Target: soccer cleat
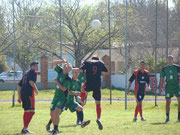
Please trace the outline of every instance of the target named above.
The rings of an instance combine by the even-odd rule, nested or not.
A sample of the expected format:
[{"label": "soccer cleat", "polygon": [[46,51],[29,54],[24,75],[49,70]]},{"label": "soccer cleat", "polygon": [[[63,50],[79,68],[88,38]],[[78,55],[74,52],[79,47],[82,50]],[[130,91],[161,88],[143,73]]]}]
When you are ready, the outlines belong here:
[{"label": "soccer cleat", "polygon": [[88,125],[90,124],[90,120],[86,121],[85,121],[81,123],[81,127],[83,128]]},{"label": "soccer cleat", "polygon": [[137,122],[137,118],[135,118],[134,117],[133,122]]},{"label": "soccer cleat", "polygon": [[50,135],[55,135],[59,133],[59,132],[58,128],[57,130],[53,130]]},{"label": "soccer cleat", "polygon": [[141,118],[141,121],[145,121],[147,120],[142,117]]},{"label": "soccer cleat", "polygon": [[166,123],[170,122],[169,121],[169,118],[166,118],[165,124]]},{"label": "soccer cleat", "polygon": [[51,131],[50,126],[48,123],[46,126],[46,131],[49,132]]},{"label": "soccer cleat", "polygon": [[100,120],[97,119],[96,121],[98,125],[99,130],[102,130],[103,128],[103,126]]},{"label": "soccer cleat", "polygon": [[27,128],[23,128],[21,132],[21,134],[27,134],[25,133],[32,134],[33,134],[33,132],[28,130]]}]

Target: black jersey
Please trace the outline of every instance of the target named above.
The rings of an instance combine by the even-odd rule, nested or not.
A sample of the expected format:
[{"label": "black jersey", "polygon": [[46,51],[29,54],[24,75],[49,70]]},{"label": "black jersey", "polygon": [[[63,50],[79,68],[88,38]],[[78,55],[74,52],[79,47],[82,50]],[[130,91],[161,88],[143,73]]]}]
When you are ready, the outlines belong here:
[{"label": "black jersey", "polygon": [[86,87],[92,87],[96,88],[101,86],[101,78],[102,72],[108,72],[108,71],[105,65],[102,61],[96,60],[89,60],[84,62],[83,61],[82,67],[81,65],[80,69],[85,70],[86,70],[86,76],[87,78],[86,83]]},{"label": "black jersey", "polygon": [[139,68],[137,71],[136,69],[132,75],[129,80],[131,83],[135,80],[135,94],[140,93],[144,93],[146,89],[146,83],[149,84],[149,79],[150,75],[149,71],[145,70],[144,71],[143,73]]},{"label": "black jersey", "polygon": [[33,89],[29,82],[30,81],[36,82],[37,78],[37,74],[35,70],[31,69],[25,73],[23,77],[18,84],[21,88],[21,96],[32,96],[33,90]]}]

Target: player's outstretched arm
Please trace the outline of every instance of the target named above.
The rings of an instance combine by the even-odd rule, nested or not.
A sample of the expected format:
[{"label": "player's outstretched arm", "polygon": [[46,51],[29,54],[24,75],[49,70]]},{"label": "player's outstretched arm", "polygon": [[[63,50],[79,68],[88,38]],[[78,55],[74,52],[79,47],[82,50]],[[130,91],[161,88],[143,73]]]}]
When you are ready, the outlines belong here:
[{"label": "player's outstretched arm", "polygon": [[59,64],[66,63],[68,62],[64,59],[62,60],[55,60],[53,61],[53,65],[57,66],[55,65]]},{"label": "player's outstretched arm", "polygon": [[72,68],[72,71],[75,72],[83,72],[85,71],[79,68]]},{"label": "player's outstretched arm", "polygon": [[56,78],[55,77],[54,81],[62,91],[66,91],[68,89],[66,87],[62,86]]},{"label": "player's outstretched arm", "polygon": [[69,91],[69,95],[80,96],[81,96],[81,92],[75,91]]}]

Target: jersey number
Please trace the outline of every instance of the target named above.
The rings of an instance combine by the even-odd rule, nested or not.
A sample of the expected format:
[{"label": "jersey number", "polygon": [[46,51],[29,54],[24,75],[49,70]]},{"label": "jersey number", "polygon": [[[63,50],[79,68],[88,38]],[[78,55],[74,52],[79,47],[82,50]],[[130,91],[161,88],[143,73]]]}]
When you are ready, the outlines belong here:
[{"label": "jersey number", "polygon": [[93,74],[94,76],[97,72],[97,66],[93,66],[92,68]]}]

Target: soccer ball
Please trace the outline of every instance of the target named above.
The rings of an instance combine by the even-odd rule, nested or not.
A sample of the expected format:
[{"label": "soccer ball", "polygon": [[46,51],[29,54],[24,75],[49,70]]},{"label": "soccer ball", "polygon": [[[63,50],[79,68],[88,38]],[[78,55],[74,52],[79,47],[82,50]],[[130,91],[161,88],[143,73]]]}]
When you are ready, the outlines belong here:
[{"label": "soccer ball", "polygon": [[100,29],[101,25],[101,22],[98,20],[94,20],[91,22],[91,26],[92,28],[98,30],[96,29]]}]

